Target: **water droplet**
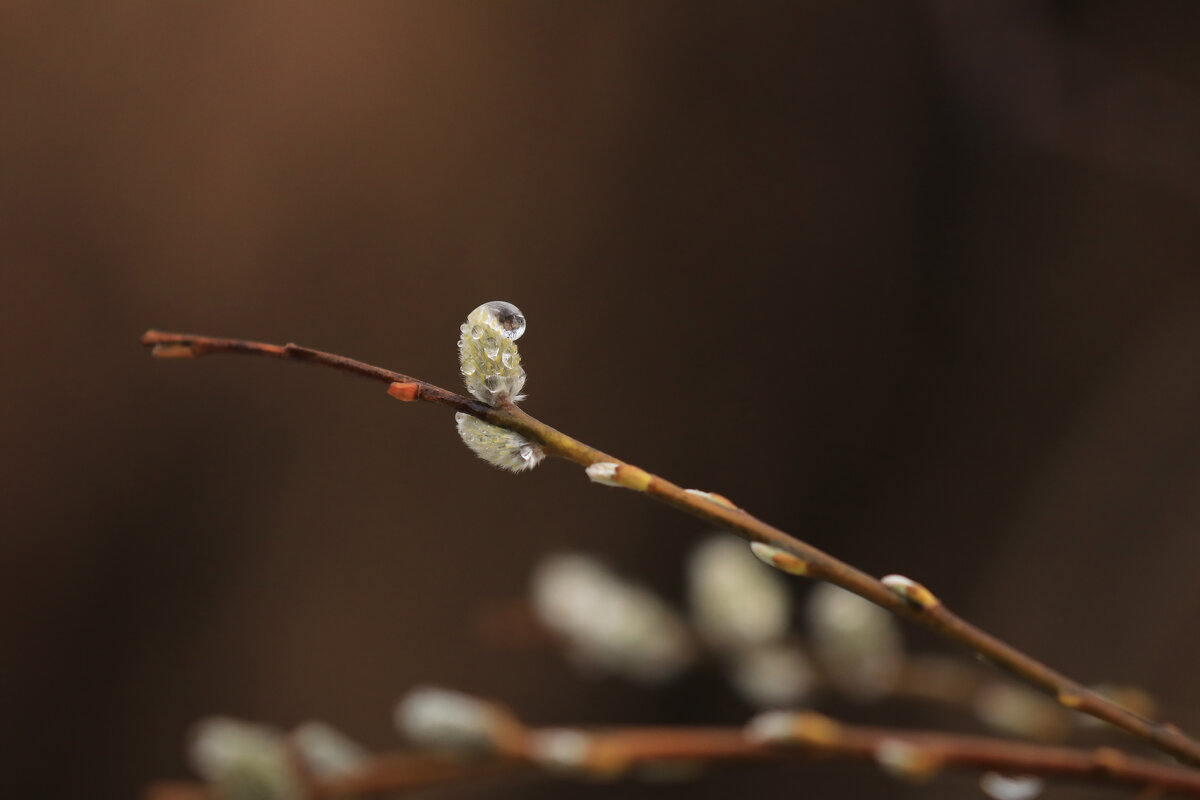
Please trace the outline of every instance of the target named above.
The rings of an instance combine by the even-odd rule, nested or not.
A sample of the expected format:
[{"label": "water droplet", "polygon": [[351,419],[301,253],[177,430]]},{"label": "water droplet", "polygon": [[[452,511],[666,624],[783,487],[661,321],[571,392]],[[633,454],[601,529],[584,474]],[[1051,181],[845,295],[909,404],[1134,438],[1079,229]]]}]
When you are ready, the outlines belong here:
[{"label": "water droplet", "polygon": [[526,319],[515,305],[504,301],[492,301],[485,304],[488,311],[496,320],[508,338],[515,340],[522,336],[526,328]]},{"label": "water droplet", "polygon": [[499,389],[501,382],[500,376],[495,375],[490,375],[485,378],[484,383],[485,387],[490,391],[495,391]]},{"label": "water droplet", "polygon": [[476,367],[474,363],[470,361],[466,361],[462,366],[462,372],[465,376],[469,376],[473,375],[476,371]]},{"label": "water droplet", "polygon": [[505,351],[502,356],[502,363],[505,368],[512,368],[514,364],[514,356],[512,351]]},{"label": "water droplet", "polygon": [[470,338],[477,340],[481,338],[483,332],[481,327],[477,325],[471,327],[470,332]]},{"label": "water droplet", "polygon": [[468,333],[468,324],[464,323],[460,325],[460,332],[464,334]]},{"label": "water droplet", "polygon": [[484,341],[484,352],[489,359],[496,359],[499,353],[499,344],[495,338],[489,335]]}]

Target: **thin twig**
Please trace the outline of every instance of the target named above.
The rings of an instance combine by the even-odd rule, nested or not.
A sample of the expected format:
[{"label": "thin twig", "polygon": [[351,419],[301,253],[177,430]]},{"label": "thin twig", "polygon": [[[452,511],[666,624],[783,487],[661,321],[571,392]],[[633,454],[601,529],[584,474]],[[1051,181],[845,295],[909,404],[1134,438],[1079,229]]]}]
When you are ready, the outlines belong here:
[{"label": "thin twig", "polygon": [[764,522],[719,497],[690,491],[591,447],[539,421],[510,403],[493,407],[410,376],[333,354],[289,344],[281,346],[249,341],[150,331],[141,338],[161,358],[190,358],[219,353],[257,355],[316,364],[341,370],[389,384],[389,393],[398,399],[445,405],[516,432],[539,444],[550,455],[569,460],[586,467],[602,463],[617,465],[616,483],[645,494],[712,524],[726,528],[753,542],[762,543],[790,557],[782,566],[790,572],[833,583],[899,615],[915,621],[971,649],[990,662],[1055,697],[1064,706],[1109,723],[1190,764],[1200,766],[1200,744],[1173,725],[1155,722],[1120,706],[957,616],[921,585],[903,581],[886,583]]}]

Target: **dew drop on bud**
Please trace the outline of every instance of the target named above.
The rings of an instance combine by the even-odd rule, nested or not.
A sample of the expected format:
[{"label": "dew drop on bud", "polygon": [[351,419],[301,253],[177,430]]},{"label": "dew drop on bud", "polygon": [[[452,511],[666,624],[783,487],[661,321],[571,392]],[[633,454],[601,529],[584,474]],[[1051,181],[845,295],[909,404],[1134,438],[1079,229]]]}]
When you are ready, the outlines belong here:
[{"label": "dew drop on bud", "polygon": [[516,341],[524,332],[526,323],[524,317],[514,305],[505,302],[494,301],[477,306],[468,316],[465,325],[460,327],[459,352],[460,366],[469,394],[492,407],[504,402],[518,402],[525,378]]},{"label": "dew drop on bud", "polygon": [[485,304],[488,312],[494,317],[506,336],[512,340],[519,339],[525,331],[526,325],[525,317],[515,305],[504,301],[492,301]]}]

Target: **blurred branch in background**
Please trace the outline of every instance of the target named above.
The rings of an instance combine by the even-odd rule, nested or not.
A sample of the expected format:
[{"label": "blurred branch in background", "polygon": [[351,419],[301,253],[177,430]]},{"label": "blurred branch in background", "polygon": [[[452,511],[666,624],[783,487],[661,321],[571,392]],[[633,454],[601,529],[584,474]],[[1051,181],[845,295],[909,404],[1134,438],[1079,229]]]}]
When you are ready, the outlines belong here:
[{"label": "blurred branch in background", "polygon": [[[282,800],[374,797],[480,780],[509,780],[531,776],[568,777],[592,781],[637,778],[655,781],[691,778],[710,766],[835,759],[872,762],[899,780],[924,783],[944,770],[957,769],[982,773],[980,787],[994,798],[1034,798],[1043,786],[1040,777],[1200,798],[1200,772],[1136,757],[1105,747],[1092,750],[1023,743],[994,738],[848,725],[812,712],[766,712],[740,728],[530,728],[505,707],[442,688],[414,689],[396,708],[397,726],[421,750],[378,757],[366,756],[334,732],[323,729],[320,740],[225,719],[202,722],[192,747],[192,761],[211,786],[214,797],[237,800],[258,795]],[[200,786],[165,784],[150,789],[149,800],[174,800],[208,796]]]}]

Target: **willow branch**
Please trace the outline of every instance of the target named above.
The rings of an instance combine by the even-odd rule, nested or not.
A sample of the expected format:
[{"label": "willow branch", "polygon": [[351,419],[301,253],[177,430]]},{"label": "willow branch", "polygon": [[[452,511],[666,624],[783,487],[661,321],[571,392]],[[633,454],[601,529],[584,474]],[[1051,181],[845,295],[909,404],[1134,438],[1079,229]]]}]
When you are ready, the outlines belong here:
[{"label": "willow branch", "polygon": [[1061,705],[1104,721],[1191,765],[1200,765],[1200,744],[1173,725],[1153,721],[1115,703],[959,617],[925,587],[896,575],[880,580],[734,506],[721,496],[689,490],[587,445],[539,421],[510,403],[493,407],[410,376],[336,355],[291,344],[279,345],[150,330],[143,335],[142,343],[153,348],[153,355],[165,358],[190,358],[219,353],[255,355],[327,366],[388,384],[390,395],[404,401],[421,401],[447,406],[520,434],[541,446],[546,454],[572,461],[582,466],[613,465],[607,482],[643,493],[709,523],[731,530],[749,541],[767,545],[776,565],[788,572],[830,582],[965,646],[990,662],[1055,697]]}]

